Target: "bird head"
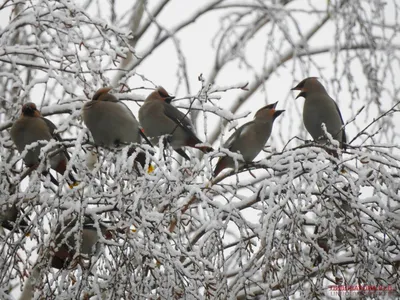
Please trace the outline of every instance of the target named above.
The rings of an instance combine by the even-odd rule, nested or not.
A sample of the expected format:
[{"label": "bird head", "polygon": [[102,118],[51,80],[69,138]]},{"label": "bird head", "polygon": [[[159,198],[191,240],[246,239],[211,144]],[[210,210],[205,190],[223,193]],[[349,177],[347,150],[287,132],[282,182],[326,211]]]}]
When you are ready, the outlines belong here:
[{"label": "bird head", "polygon": [[318,80],[317,77],[308,77],[300,82],[298,85],[291,89],[292,90],[299,90],[300,92],[295,99],[302,97],[306,98],[309,92],[312,92],[323,89],[325,91],[324,87],[322,85]]},{"label": "bird head", "polygon": [[36,117],[40,117],[41,115],[37,108],[35,104],[31,102],[24,104],[22,108],[22,115],[25,116]]},{"label": "bird head", "polygon": [[172,101],[175,97],[168,94],[168,93],[163,87],[159,86],[148,96],[146,100],[156,100],[163,101],[169,104],[171,103],[171,99]]},{"label": "bird head", "polygon": [[112,87],[103,87],[105,88],[101,88],[93,95],[92,100],[105,101],[107,101],[111,99],[111,98],[116,100],[115,96],[114,96],[108,93],[110,92],[108,91],[112,90]]},{"label": "bird head", "polygon": [[285,111],[283,110],[278,110],[274,109],[276,108],[278,102],[275,102],[275,103],[267,105],[263,107],[257,111],[254,118],[260,118],[264,119],[266,118],[274,120]]}]

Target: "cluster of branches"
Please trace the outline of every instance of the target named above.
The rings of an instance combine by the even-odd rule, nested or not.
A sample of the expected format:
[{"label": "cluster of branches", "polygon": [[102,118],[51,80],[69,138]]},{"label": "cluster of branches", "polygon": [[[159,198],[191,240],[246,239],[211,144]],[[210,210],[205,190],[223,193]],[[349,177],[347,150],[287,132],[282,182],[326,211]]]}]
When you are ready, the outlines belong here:
[{"label": "cluster of branches", "polygon": [[[275,1],[207,1],[194,13],[186,16],[173,28],[167,28],[159,18],[173,0],[162,0],[154,8],[142,0],[135,1],[132,15],[119,15],[114,1],[110,2],[109,23],[101,13],[95,17],[98,2],[89,0],[82,5],[66,0],[5,1],[0,10],[12,9],[9,23],[0,30],[1,55],[0,162],[0,204],[4,213],[14,203],[21,212],[13,229],[2,231],[0,249],[0,299],[11,299],[34,278],[32,290],[36,298],[64,299],[97,297],[103,299],[215,299],[263,297],[286,297],[297,294],[306,298],[327,296],[329,285],[361,285],[390,286],[398,290],[400,253],[399,226],[399,132],[393,120],[399,109],[398,61],[398,20],[388,23],[382,1],[328,1],[323,10],[306,1],[285,0]],[[262,159],[239,170],[233,170],[210,182],[215,153],[197,157],[193,151],[189,162],[177,161],[167,146],[160,142],[155,153],[143,146],[155,167],[154,173],[137,173],[127,147],[115,150],[93,148],[80,118],[81,105],[99,86],[110,85],[121,87],[118,98],[140,105],[144,98],[133,93],[129,80],[140,78],[144,85],[134,89],[147,89],[154,86],[146,76],[137,74],[136,67],[151,59],[151,54],[169,40],[173,41],[179,62],[177,72],[177,90],[188,96],[176,102],[179,107],[188,109],[194,122],[206,124],[215,116],[222,119],[222,126],[216,125],[209,134],[207,126],[202,127],[209,143],[216,144],[228,122],[235,125],[242,116],[236,114],[260,89],[269,97],[266,85],[286,67],[291,67],[291,72],[326,74],[318,55],[329,53],[334,66],[331,84],[337,90],[332,95],[337,99],[341,88],[348,87],[352,115],[345,126],[352,134],[348,148],[339,159],[326,153],[326,145],[316,145],[294,137],[297,126],[276,130],[270,142],[282,151],[264,151]],[[21,110],[22,103],[34,101],[45,116],[58,116],[54,120],[65,140],[62,144],[71,154],[70,167],[75,166],[80,184],[72,189],[67,188],[63,177],[57,187],[34,170],[26,171],[7,131]],[[88,264],[55,270],[42,258],[53,252],[55,227],[72,213],[102,221],[115,230],[112,240],[101,239],[102,252],[88,259]],[[192,92],[185,53],[180,47],[179,33],[200,18],[212,18],[219,13],[221,25],[214,38],[215,55],[211,73],[201,76],[197,93]],[[219,87],[215,84],[232,63],[240,63],[250,73],[249,85],[233,83],[228,87]],[[264,55],[254,64],[247,53],[254,39],[265,36]],[[311,41],[329,25],[334,26],[328,43],[320,47]],[[227,90],[240,90],[228,109],[221,98]],[[87,164],[87,155],[93,151],[97,153],[98,162],[91,169]],[[355,74],[367,82],[368,88],[360,103],[360,83]],[[300,111],[293,109],[284,116],[289,120],[299,120]],[[305,13],[313,22],[308,29],[303,28],[300,19]],[[20,220],[28,220],[29,228],[20,231]],[[42,164],[48,165],[48,154],[44,150]],[[389,3],[399,13],[398,3],[393,1]],[[78,227],[75,238],[82,238]]]}]

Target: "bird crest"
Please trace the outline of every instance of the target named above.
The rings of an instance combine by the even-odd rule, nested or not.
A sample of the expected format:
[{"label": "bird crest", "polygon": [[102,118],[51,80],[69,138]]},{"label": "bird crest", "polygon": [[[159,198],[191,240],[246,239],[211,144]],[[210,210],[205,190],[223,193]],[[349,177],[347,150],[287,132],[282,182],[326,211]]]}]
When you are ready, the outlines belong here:
[{"label": "bird crest", "polygon": [[101,88],[93,95],[92,100],[101,100],[100,98],[104,95],[109,93],[110,90],[112,90],[112,87],[103,87],[105,88]]}]

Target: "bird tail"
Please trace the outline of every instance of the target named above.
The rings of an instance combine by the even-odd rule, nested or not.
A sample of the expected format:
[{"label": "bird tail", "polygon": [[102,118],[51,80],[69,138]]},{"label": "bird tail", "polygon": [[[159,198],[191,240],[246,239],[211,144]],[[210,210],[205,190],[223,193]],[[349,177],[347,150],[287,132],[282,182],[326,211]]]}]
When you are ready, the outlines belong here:
[{"label": "bird tail", "polygon": [[68,264],[67,263],[67,259],[58,257],[54,255],[51,259],[51,265],[52,267],[57,269],[61,269],[65,268]]},{"label": "bird tail", "polygon": [[1,226],[11,231],[12,230],[15,228],[16,228],[16,232],[20,232],[19,228],[20,229],[23,231],[24,231],[28,228],[29,224],[24,220],[23,219],[16,223],[12,222],[8,220],[3,221],[1,224]]},{"label": "bird tail", "polygon": [[198,144],[202,144],[204,143],[195,136],[191,136],[187,141],[187,146],[198,149],[205,153],[208,153],[213,151],[215,150],[211,147],[207,146],[195,146]]},{"label": "bird tail", "polygon": [[214,178],[224,169],[226,168],[226,161],[225,157],[221,157],[223,158],[220,158],[214,170],[213,175]]},{"label": "bird tail", "polygon": [[[136,157],[135,162],[137,163],[144,169],[146,162],[146,154],[143,152],[139,152]],[[147,171],[148,174],[152,173],[154,170],[154,168],[150,163]],[[134,151],[135,148],[133,147],[131,148],[130,148],[128,152],[128,156],[132,155]]]},{"label": "bird tail", "polygon": [[[143,168],[144,168],[146,161],[146,157],[145,153],[141,152],[139,152],[136,157],[135,162],[136,162]],[[128,152],[128,156],[131,156],[135,150],[135,147],[131,147]]]},{"label": "bird tail", "polygon": [[215,150],[211,147],[207,146],[202,146],[198,147],[194,147],[200,150],[205,153],[208,153],[213,151]]},{"label": "bird tail", "polygon": [[[63,175],[65,173],[67,164],[67,160],[66,159],[62,159],[59,163],[55,169],[57,172]],[[69,183],[68,181],[69,186],[71,189],[79,184],[79,181],[76,180],[72,173],[69,173],[68,175]],[[52,182],[58,185],[58,184],[57,180],[54,179],[50,174]],[[55,180],[55,183],[54,181],[52,180]]]},{"label": "bird tail", "polygon": [[335,149],[326,149],[327,153],[332,156],[336,158],[339,158],[339,155],[337,150]]},{"label": "bird tail", "polygon": [[69,183],[69,186],[71,189],[79,184],[79,181],[76,180],[72,173],[69,173],[68,175],[69,181],[72,183]]},{"label": "bird tail", "polygon": [[175,149],[174,149],[177,153],[187,160],[189,161],[190,159],[189,157],[183,149],[179,148]]}]

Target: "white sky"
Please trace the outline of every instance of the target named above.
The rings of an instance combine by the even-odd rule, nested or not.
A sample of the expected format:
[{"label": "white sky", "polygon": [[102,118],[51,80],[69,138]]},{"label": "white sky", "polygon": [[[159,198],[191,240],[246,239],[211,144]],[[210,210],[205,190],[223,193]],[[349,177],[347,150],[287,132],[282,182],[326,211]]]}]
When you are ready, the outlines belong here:
[{"label": "white sky", "polygon": [[[306,74],[300,72],[300,68],[296,68],[294,77],[292,64],[288,63],[272,76],[265,85],[266,93],[259,91],[240,109],[239,113],[247,111],[253,112],[246,118],[238,122],[240,125],[252,119],[255,111],[268,103],[279,101],[278,108],[287,110],[276,122],[274,128],[284,133],[281,140],[275,132],[273,139],[269,141],[268,146],[272,143],[274,148],[281,149],[286,141],[295,135],[310,138],[305,132],[301,120],[301,113],[304,99],[294,100],[298,92],[291,92],[290,88],[303,78],[316,75],[315,69]],[[191,89],[194,95],[200,87],[198,77],[201,73],[207,78],[215,60],[212,39],[219,27],[220,18],[227,12],[224,10],[203,16],[177,35],[186,58]],[[137,69],[138,73],[144,75],[157,85],[161,85],[178,97],[187,96],[183,87],[178,88],[176,79],[177,65],[176,53],[172,42],[168,41],[161,47],[152,53],[150,58],[145,60]],[[352,99],[345,86],[339,93],[331,84],[326,85],[329,94],[338,102],[345,122],[351,118],[355,110],[364,104],[366,85],[360,66],[352,66],[355,73],[359,72],[360,76],[355,78],[355,83],[359,90],[358,97]],[[203,1],[174,0],[166,6],[165,11],[156,19],[169,30],[203,5]],[[228,66],[217,78],[215,83],[219,86],[231,86],[244,82],[253,82],[253,76],[246,68],[235,61]],[[249,61],[254,68],[259,70],[260,64],[264,59],[264,49],[268,36],[268,32],[262,31],[252,40],[246,51]],[[323,75],[322,82],[329,84],[334,76],[332,57],[329,53],[318,57],[318,61],[323,68]],[[350,124],[347,128],[347,134],[350,140],[363,126],[373,120],[374,114],[363,115],[356,119],[357,126]],[[324,45],[332,42],[331,38],[334,31],[333,25],[328,25],[323,31],[312,39],[312,45]],[[233,99],[244,92],[236,90],[221,94],[220,106],[228,110]],[[303,29],[311,26],[316,20],[302,13],[301,17]],[[147,44],[152,42],[151,37],[147,36],[137,47],[137,55],[147,48]],[[9,10],[2,10],[0,14],[0,26],[4,27],[9,19]],[[127,7],[132,5],[130,1],[117,1],[120,11],[126,11]],[[388,96],[383,94],[381,102],[382,107],[388,108],[391,101],[384,99]],[[310,1],[323,10],[327,1]],[[138,79],[134,79],[129,82],[131,87],[144,84]],[[128,103],[136,117],[138,108],[136,104]],[[209,126],[213,126],[219,119],[211,115]],[[394,8],[387,6],[387,12],[390,20]],[[106,8],[109,4],[109,0],[98,0]],[[153,7],[159,1],[149,0],[149,6]],[[138,93],[144,97],[150,92],[145,90]],[[393,121],[400,125],[400,120],[397,116]],[[396,80],[396,86],[400,86],[400,76]],[[397,127],[397,136],[400,135],[400,126]],[[204,138],[203,133],[199,130],[198,135]],[[109,11],[105,8],[103,13],[107,15]],[[262,158],[265,154],[261,153],[257,159]],[[299,1],[296,7],[303,7]],[[213,146],[218,147],[219,143]]]}]

